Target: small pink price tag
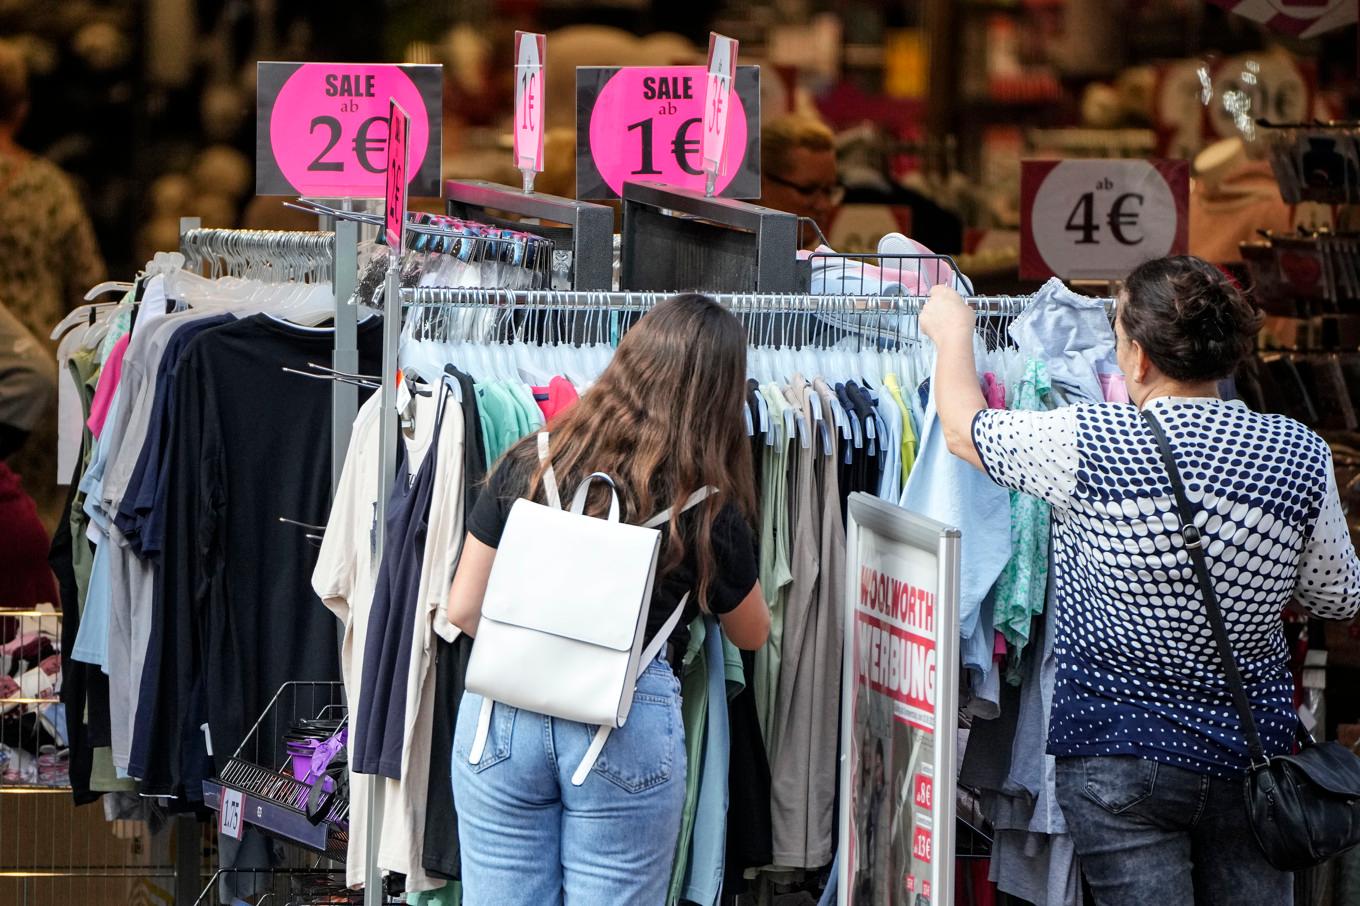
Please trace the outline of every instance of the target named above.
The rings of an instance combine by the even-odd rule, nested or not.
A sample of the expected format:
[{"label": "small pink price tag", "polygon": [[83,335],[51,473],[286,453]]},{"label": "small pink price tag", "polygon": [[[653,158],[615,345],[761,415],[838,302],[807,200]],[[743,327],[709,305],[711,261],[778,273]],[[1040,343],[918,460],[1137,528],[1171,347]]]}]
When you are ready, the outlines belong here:
[{"label": "small pink price tag", "polygon": [[710,32],[705,101],[703,116],[704,137],[702,144],[702,154],[704,169],[712,185],[723,173],[730,110],[730,96],[735,75],[738,44],[737,40]]},{"label": "small pink price tag", "polygon": [[521,170],[539,172],[543,171],[544,125],[544,69],[547,40],[543,34],[516,32],[514,157],[516,166]]},{"label": "small pink price tag", "polygon": [[409,117],[394,97],[390,102],[389,121],[389,139],[387,143],[387,151],[385,225],[385,239],[390,249],[399,254],[404,247],[405,219],[407,204]]}]

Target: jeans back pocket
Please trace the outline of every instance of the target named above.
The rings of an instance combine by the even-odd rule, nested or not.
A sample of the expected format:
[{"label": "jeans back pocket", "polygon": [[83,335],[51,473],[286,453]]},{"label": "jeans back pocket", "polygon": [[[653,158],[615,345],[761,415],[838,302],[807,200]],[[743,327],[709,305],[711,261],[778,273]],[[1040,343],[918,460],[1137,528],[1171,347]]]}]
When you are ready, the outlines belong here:
[{"label": "jeans back pocket", "polygon": [[[625,726],[612,730],[593,770],[627,792],[639,793],[669,781],[674,769],[675,740],[678,708],[676,698],[637,692]],[[596,728],[580,725],[582,732],[587,733],[587,743],[594,734]]]},{"label": "jeans back pocket", "polygon": [[517,709],[498,702],[494,703],[488,736],[481,758],[477,764],[468,763],[469,753],[476,735],[483,700],[482,696],[469,692],[464,695],[459,708],[455,733],[454,759],[463,761],[475,773],[480,773],[508,759],[511,753],[511,746]]},{"label": "jeans back pocket", "polygon": [[1152,796],[1155,788],[1157,772],[1157,762],[1131,756],[1089,756],[1082,758],[1082,771],[1084,775],[1083,792],[1093,801],[1113,814],[1122,814]]}]

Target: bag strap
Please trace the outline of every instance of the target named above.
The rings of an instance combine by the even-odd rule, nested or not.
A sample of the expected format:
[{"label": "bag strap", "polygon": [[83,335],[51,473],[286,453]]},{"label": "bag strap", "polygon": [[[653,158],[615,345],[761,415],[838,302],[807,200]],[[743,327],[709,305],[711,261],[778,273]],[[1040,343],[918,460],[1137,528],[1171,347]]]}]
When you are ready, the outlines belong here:
[{"label": "bag strap", "polygon": [[537,436],[537,446],[539,461],[547,466],[543,475],[543,484],[548,503],[552,507],[556,509],[562,509],[561,497],[553,468],[549,456],[549,433],[540,431]]},{"label": "bag strap", "polygon": [[[706,486],[694,492],[689,496],[681,507],[680,512],[684,513],[712,495],[718,493],[717,489],[711,486]],[[659,512],[642,524],[642,527],[655,528],[667,524],[671,518],[673,507]]]},{"label": "bag strap", "polygon": [[1248,745],[1252,768],[1268,765],[1242,677],[1234,654],[1203,550],[1203,537],[1194,523],[1194,510],[1186,495],[1180,474],[1163,428],[1149,409],[1143,409],[1140,413],[1153,433],[1166,467],[1177,506],[1182,538],[1191,559],[1208,615],[1209,622],[1236,710],[1239,715]]}]

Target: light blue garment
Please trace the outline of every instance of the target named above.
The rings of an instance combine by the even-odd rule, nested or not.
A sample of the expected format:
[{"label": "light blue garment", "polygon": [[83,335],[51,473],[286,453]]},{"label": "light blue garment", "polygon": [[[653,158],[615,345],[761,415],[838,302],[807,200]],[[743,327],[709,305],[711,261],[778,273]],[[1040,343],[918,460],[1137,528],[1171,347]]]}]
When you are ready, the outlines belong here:
[{"label": "light blue garment", "polygon": [[717,906],[721,896],[725,867],[730,747],[729,743],[728,694],[725,661],[725,643],[716,618],[707,613],[703,618],[705,633],[703,641],[708,679],[707,718],[698,800],[695,812],[689,859],[684,881],[683,898],[700,906]]},{"label": "light blue garment", "polygon": [[1053,386],[1069,402],[1085,401],[1100,402],[1104,400],[1097,369],[1099,363],[1114,359],[1115,338],[1103,301],[1077,294],[1069,289],[1058,278],[1052,278],[1036,293],[1033,303],[1014,321],[1009,335],[1025,356],[1045,362]]},{"label": "light blue garment", "polygon": [[901,448],[903,429],[903,414],[887,391],[867,391],[877,403],[877,410],[882,432],[879,440],[883,461],[883,469],[877,495],[883,499],[895,503],[900,499],[902,480]]},{"label": "light blue garment", "polygon": [[[995,484],[981,471],[950,453],[937,415],[933,383],[926,409],[920,454],[903,491],[899,505],[909,510],[961,530],[961,575],[959,609],[960,636],[963,641],[964,666],[982,670],[991,669],[993,638],[990,631],[979,633],[982,603],[1011,556],[1010,521],[996,518],[998,513],[1009,513],[1009,492]],[[975,645],[967,644],[981,634]]]},{"label": "light blue garment", "polygon": [[[109,617],[111,598],[110,560],[112,553],[108,530],[110,520],[100,505],[103,495],[103,484],[110,451],[109,432],[104,431],[96,442],[90,465],[78,488],[86,495],[82,507],[90,520],[85,536],[96,545],[86,595],[81,611],[81,622],[71,653],[72,659],[99,666],[107,673]],[[105,422],[106,426],[114,421],[125,401],[121,386],[114,391]]]},{"label": "light blue garment", "polygon": [[613,732],[582,786],[574,786],[570,780],[592,740],[597,728],[495,703],[484,754],[477,765],[468,764],[468,753],[476,731],[483,698],[468,691],[459,708],[452,757],[452,777],[462,854],[463,895],[466,903],[502,906],[561,906],[563,901],[588,904],[662,904],[666,894],[685,795],[686,757],[678,680],[665,660],[651,662],[639,678],[627,724]]},{"label": "light blue garment", "polygon": [[838,901],[839,863],[839,851],[838,849],[831,864],[828,882],[818,902],[818,906],[834,906]]}]

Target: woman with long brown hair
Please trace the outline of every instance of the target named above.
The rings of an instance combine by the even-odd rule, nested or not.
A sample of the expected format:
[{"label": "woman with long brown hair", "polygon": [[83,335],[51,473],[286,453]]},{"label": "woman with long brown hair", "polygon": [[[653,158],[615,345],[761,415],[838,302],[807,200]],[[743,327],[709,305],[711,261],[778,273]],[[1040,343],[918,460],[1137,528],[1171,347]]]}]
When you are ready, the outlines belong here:
[{"label": "woman with long brown hair", "polygon": [[[670,643],[639,677],[629,721],[613,732],[585,783],[574,787],[569,778],[596,732],[591,726],[495,704],[489,740],[478,765],[467,762],[482,699],[469,692],[461,703],[455,736],[452,779],[458,810],[464,901],[471,906],[539,906],[563,902],[661,904],[664,898],[684,801],[686,758],[676,665],[684,650],[688,624],[702,608],[718,616],[726,636],[739,647],[752,650],[764,644],[771,620],[757,580],[758,564],[750,522],[755,507],[751,457],[742,414],[746,389],[745,331],[735,317],[709,298],[689,294],[662,302],[624,335],[608,368],[584,396],[550,425],[550,462],[564,493],[597,471],[610,475],[617,487],[624,521],[638,523],[670,507],[645,636],[650,641],[686,593],[693,592]],[[543,466],[532,437],[506,452],[468,519],[468,534],[451,590],[449,620],[475,637],[492,564],[511,507],[518,498],[542,499]],[[607,491],[597,483],[586,512],[599,515],[607,509]],[[719,492],[682,514],[683,504],[692,493],[709,485]],[[544,575],[544,607],[552,606],[552,575]]]}]

